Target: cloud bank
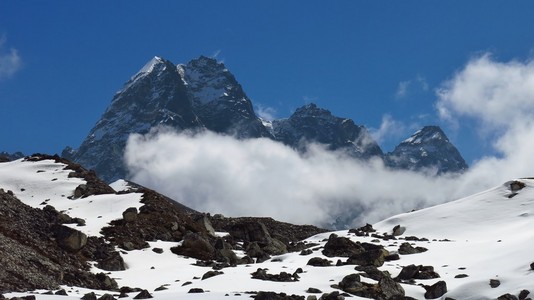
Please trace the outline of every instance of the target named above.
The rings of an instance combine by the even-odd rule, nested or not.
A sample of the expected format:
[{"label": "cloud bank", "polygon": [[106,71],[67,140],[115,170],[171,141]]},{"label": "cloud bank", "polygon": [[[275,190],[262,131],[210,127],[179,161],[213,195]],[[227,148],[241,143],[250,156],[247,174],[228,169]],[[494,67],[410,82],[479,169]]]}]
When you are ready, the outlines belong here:
[{"label": "cloud bank", "polygon": [[20,68],[22,62],[17,50],[13,48],[8,49],[10,50],[5,49],[6,38],[3,35],[0,39],[0,79],[8,78],[14,75]]},{"label": "cloud bank", "polygon": [[534,175],[534,160],[530,159],[534,151],[534,76],[534,64],[530,62],[498,62],[487,55],[470,60],[464,68],[443,84],[437,93],[436,107],[440,116],[460,126],[465,118],[476,120],[483,137],[491,138],[499,156],[483,157],[461,176],[430,176],[426,174],[386,169],[380,160],[360,162],[347,157],[340,153],[327,151],[319,145],[311,144],[307,153],[302,155],[279,143],[266,139],[241,140],[208,132],[196,133],[178,133],[166,128],[155,129],[146,135],[131,135],[128,141],[125,158],[132,180],[155,189],[197,210],[231,216],[270,216],[283,221],[330,226],[337,221],[357,226],[367,222],[375,222],[391,215],[445,202],[487,189],[515,178]]}]

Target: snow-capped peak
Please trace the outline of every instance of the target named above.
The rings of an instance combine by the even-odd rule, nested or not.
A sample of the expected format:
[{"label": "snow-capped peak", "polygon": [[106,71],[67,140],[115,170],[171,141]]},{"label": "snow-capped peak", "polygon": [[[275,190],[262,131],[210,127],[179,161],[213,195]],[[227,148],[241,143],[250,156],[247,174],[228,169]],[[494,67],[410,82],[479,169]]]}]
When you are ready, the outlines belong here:
[{"label": "snow-capped peak", "polygon": [[161,57],[156,56],[150,60],[137,74],[146,73],[152,72],[157,64],[162,63],[163,61]]},{"label": "snow-capped peak", "polygon": [[428,143],[426,142],[441,140],[439,141],[448,142],[447,138],[439,126],[425,126],[420,130],[416,132],[409,138],[403,141],[402,143],[415,144]]}]

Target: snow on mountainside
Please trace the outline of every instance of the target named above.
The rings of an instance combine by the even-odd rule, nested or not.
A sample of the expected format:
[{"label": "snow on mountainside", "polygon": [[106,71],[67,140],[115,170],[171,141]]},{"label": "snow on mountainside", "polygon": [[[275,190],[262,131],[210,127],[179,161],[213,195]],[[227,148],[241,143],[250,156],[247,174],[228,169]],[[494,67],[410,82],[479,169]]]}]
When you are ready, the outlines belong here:
[{"label": "snow on mountainside", "polygon": [[425,126],[424,128],[416,132],[409,138],[400,143],[392,152],[386,154],[385,159],[388,166],[395,168],[416,170],[429,169],[435,169],[438,174],[450,172],[457,173],[467,170],[468,166],[457,149],[449,140],[443,131],[437,126]]},{"label": "snow on mountainside", "polygon": [[128,176],[123,160],[124,150],[128,136],[133,133],[143,134],[160,125],[166,125],[180,132],[186,130],[198,131],[208,130],[241,138],[254,138],[267,137],[283,143],[299,150],[303,150],[303,142],[315,142],[322,143],[332,150],[343,150],[357,158],[382,157],[392,168],[413,169],[435,168],[441,173],[462,171],[467,167],[457,150],[449,143],[430,143],[423,153],[405,143],[401,144],[398,149],[384,156],[381,149],[368,133],[364,126],[354,124],[352,120],[334,116],[328,111],[311,104],[298,108],[290,118],[266,122],[260,119],[254,111],[252,103],[234,76],[223,63],[207,57],[202,56],[185,64],[175,65],[162,57],[154,57],[132,77],[114,97],[110,105],[83,142],[77,149],[66,147],[61,156],[80,163],[87,168],[96,170],[97,174],[108,183]]},{"label": "snow on mountainside", "polygon": [[[154,299],[247,299],[252,296],[256,299],[319,299],[495,299],[506,294],[501,299],[526,299],[529,290],[533,291],[534,268],[531,250],[534,246],[534,234],[528,229],[534,226],[534,179],[518,179],[478,194],[445,204],[395,216],[381,222],[356,229],[314,235],[299,243],[282,244],[282,239],[305,228],[281,229],[275,234],[276,226],[253,219],[240,223],[236,219],[223,221],[222,217],[211,216],[214,227],[222,229],[217,222],[226,222],[227,232],[189,231],[186,235],[171,237],[169,213],[170,207],[149,200],[150,192],[112,193],[98,195],[82,194],[93,185],[77,175],[90,173],[52,157],[35,157],[0,164],[0,201],[21,202],[36,208],[51,206],[86,226],[65,225],[88,234],[99,236],[121,256],[124,270],[102,270],[102,263],[89,262],[93,273],[104,272],[123,289],[114,291],[92,290],[72,284],[61,286],[68,296],[45,294],[48,289],[31,292],[38,299],[77,299],[92,291],[97,298],[107,293],[117,297],[120,292],[124,298],[135,298],[144,288]],[[18,237],[6,236],[4,230],[9,223],[25,217],[16,212],[5,213],[0,207],[0,239]],[[204,217],[196,223],[185,223],[176,227],[186,231],[200,224],[207,225],[210,221]],[[82,256],[92,252],[94,239],[89,237],[90,242],[76,254]],[[119,181],[112,186],[122,190],[132,188],[127,182]],[[29,295],[13,291],[3,296],[12,297]],[[125,213],[129,207],[137,207],[138,214]],[[47,267],[34,263],[32,268],[37,272]],[[145,241],[129,245],[126,241],[138,241],[138,233]],[[7,291],[0,280],[0,293]],[[5,197],[7,189],[14,196]],[[41,248],[40,253],[46,253],[49,249]],[[284,293],[288,296],[263,292]],[[188,215],[180,215],[184,221]]]}]

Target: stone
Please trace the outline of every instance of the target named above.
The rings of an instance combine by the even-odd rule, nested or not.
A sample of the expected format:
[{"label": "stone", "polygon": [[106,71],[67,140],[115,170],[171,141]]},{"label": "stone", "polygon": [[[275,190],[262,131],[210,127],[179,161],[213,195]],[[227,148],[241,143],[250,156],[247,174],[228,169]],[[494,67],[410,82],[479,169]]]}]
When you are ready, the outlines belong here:
[{"label": "stone", "polygon": [[360,275],[356,274],[352,274],[345,276],[342,280],[338,285],[342,290],[346,291],[355,288],[360,288],[362,285],[360,281]]},{"label": "stone", "polygon": [[396,296],[405,296],[405,292],[401,285],[393,280],[391,277],[387,276],[383,276],[378,282],[378,286],[381,292],[385,297],[385,299],[390,299]]},{"label": "stone", "polygon": [[192,288],[187,292],[190,293],[204,293],[204,290],[200,288]]},{"label": "stone", "polygon": [[123,259],[119,253],[117,252],[112,252],[110,256],[108,258],[101,260],[97,263],[97,267],[104,270],[109,271],[119,271],[126,270],[125,263]]},{"label": "stone", "polygon": [[447,289],[446,282],[444,281],[439,281],[434,284],[430,286],[422,286],[424,287],[426,291],[424,295],[425,299],[435,299],[440,297],[447,293]]},{"label": "stone", "polygon": [[146,299],[153,298],[153,297],[147,290],[143,290],[132,299]]},{"label": "stone", "polygon": [[136,207],[129,207],[131,208],[127,208],[122,214],[124,221],[128,223],[135,222],[137,219],[138,215],[138,211]]},{"label": "stone", "polygon": [[63,289],[61,289],[57,291],[53,294],[55,295],[68,296],[67,292]]},{"label": "stone", "polygon": [[331,234],[327,242],[324,247],[324,250],[322,251],[323,255],[330,257],[349,257],[353,255],[358,254],[364,251],[363,247],[355,243],[349,239],[344,237],[340,237],[335,234]]},{"label": "stone", "polygon": [[366,266],[372,266],[379,267],[383,265],[385,261],[385,257],[389,255],[389,253],[386,249],[382,248],[376,248],[378,249],[373,249],[365,251],[361,253],[350,256],[347,260],[346,264],[352,264]]},{"label": "stone", "polygon": [[87,235],[77,230],[64,226],[57,226],[56,231],[56,239],[59,246],[65,250],[70,252],[75,253],[82,249],[87,243]]},{"label": "stone", "polygon": [[96,294],[94,292],[90,292],[90,293],[83,294],[85,295],[80,298],[83,300],[97,300]]},{"label": "stone", "polygon": [[403,234],[405,232],[406,228],[399,225],[397,225],[393,228],[392,233],[393,231],[393,236],[399,236]]},{"label": "stone", "polygon": [[189,233],[184,236],[182,245],[175,247],[171,248],[171,251],[176,254],[199,259],[204,260],[213,260],[215,257],[215,250],[213,246],[205,238],[200,235],[196,233]]},{"label": "stone", "polygon": [[314,257],[310,259],[307,264],[308,265],[319,267],[325,267],[333,265],[331,264],[333,263],[329,260],[322,258],[318,257]]},{"label": "stone", "polygon": [[206,272],[202,277],[201,280],[203,280],[219,275],[224,274],[223,272],[219,271],[210,271]]},{"label": "stone", "polygon": [[103,295],[99,298],[97,299],[100,300],[115,300],[115,297],[114,299],[113,295],[107,293]]},{"label": "stone", "polygon": [[424,252],[429,250],[423,247],[413,247],[410,243],[406,242],[405,242],[401,244],[398,251],[399,254],[404,255],[415,254]]},{"label": "stone", "polygon": [[308,288],[306,292],[308,293],[312,293],[317,294],[322,293],[322,291],[316,288],[311,287],[309,288]]},{"label": "stone", "polygon": [[514,295],[512,295],[508,293],[506,294],[504,294],[498,297],[497,300],[518,300],[518,298]]},{"label": "stone", "polygon": [[518,299],[521,300],[525,300],[530,293],[531,292],[525,289],[523,291],[522,289],[518,296]]},{"label": "stone", "polygon": [[490,279],[490,280],[489,284],[491,288],[495,288],[499,286],[500,286],[500,281],[496,279]]}]

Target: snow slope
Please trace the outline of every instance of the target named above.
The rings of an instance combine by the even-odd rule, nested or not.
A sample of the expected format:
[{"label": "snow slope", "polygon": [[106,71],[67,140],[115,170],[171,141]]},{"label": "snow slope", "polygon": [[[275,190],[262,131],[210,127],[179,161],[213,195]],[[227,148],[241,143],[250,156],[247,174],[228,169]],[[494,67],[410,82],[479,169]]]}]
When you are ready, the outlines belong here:
[{"label": "snow slope", "polygon": [[[520,179],[526,187],[513,192],[511,188],[512,182],[466,198],[437,206],[395,216],[374,225],[378,234],[391,233],[394,226],[400,225],[406,228],[405,233],[394,240],[387,240],[366,236],[357,236],[347,231],[334,232],[355,241],[383,244],[390,253],[395,253],[408,235],[430,240],[409,242],[429,249],[424,253],[400,256],[400,260],[386,262],[379,270],[391,272],[392,277],[396,277],[403,267],[411,264],[433,266],[441,278],[425,280],[416,280],[417,285],[402,284],[407,296],[423,300],[425,289],[417,284],[430,285],[440,280],[446,281],[449,292],[440,298],[450,297],[457,299],[494,299],[506,293],[517,294],[523,289],[534,291],[534,273],[529,266],[534,260],[534,216],[534,179]],[[339,283],[344,276],[357,272],[352,265],[325,267],[316,267],[305,265],[312,256],[326,258],[320,251],[331,233],[325,233],[308,238],[305,243],[316,243],[312,254],[304,256],[297,252],[276,256],[261,264],[240,265],[222,269],[223,274],[203,280],[202,275],[213,269],[193,265],[197,260],[172,254],[170,250],[176,243],[157,241],[149,242],[150,248],[128,251],[120,250],[128,270],[107,273],[121,286],[139,287],[148,290],[155,299],[249,299],[249,291],[275,291],[308,296],[307,289],[313,287],[329,293],[337,290],[330,285]],[[24,202],[35,207],[43,207],[43,201],[72,216],[85,219],[88,226],[75,228],[92,235],[98,235],[100,229],[110,221],[122,217],[121,213],[130,206],[141,207],[140,194],[90,196],[82,199],[69,199],[75,189],[83,180],[68,177],[69,170],[63,170],[64,165],[51,161],[29,162],[20,160],[0,165],[0,188],[9,189]],[[299,267],[304,271],[297,282],[275,282],[252,279],[250,274],[258,268],[268,268],[268,273],[277,274],[282,271],[292,273]],[[36,294],[37,299],[78,299],[86,293],[87,289],[64,286],[69,297]],[[489,279],[498,279],[502,283],[496,288],[490,288]],[[188,294],[190,288],[202,288],[206,293]],[[123,181],[113,185],[119,190],[127,187]],[[164,250],[161,254],[154,252],[154,247]],[[25,294],[10,293],[8,298]],[[460,274],[467,274],[465,278],[454,278]],[[338,258],[327,258],[335,264]],[[362,281],[373,282],[373,280],[362,277]],[[93,272],[103,272],[94,266]],[[167,290],[154,291],[162,286]],[[106,291],[95,291],[99,296]],[[128,298],[132,298],[138,293],[131,293]],[[350,299],[366,299],[354,296]],[[237,252],[240,257],[245,254]]]}]

